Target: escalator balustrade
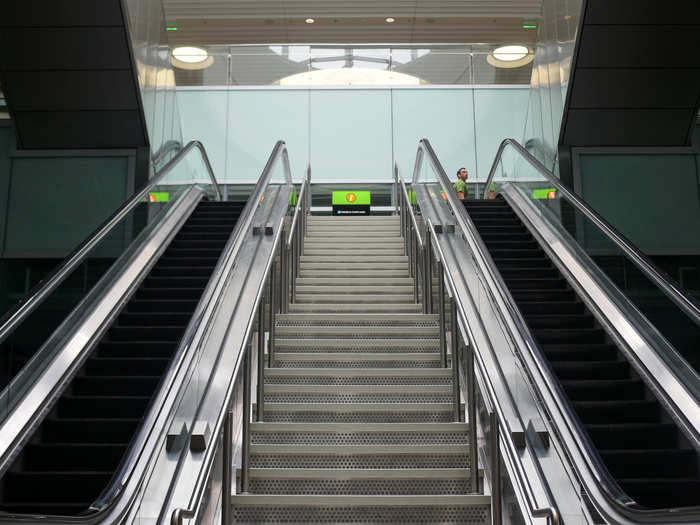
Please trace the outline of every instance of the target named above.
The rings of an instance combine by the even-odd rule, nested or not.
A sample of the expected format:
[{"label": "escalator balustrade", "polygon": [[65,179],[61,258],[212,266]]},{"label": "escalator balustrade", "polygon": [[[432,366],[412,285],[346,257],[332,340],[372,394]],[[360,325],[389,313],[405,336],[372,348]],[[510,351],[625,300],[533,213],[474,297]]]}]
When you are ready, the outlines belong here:
[{"label": "escalator balustrade", "polygon": [[651,391],[638,375],[608,333],[601,326],[519,218],[503,199],[465,201],[465,206],[530,329],[589,437],[610,473],[624,492],[641,507],[654,509],[700,505],[700,474],[698,454],[689,444]]},{"label": "escalator balustrade", "polygon": [[0,510],[7,512],[65,515],[77,515],[87,512],[90,506],[109,485],[146,413],[151,399],[156,392],[218,260],[246,202],[217,202],[201,201],[93,351],[11,467],[0,481]]}]

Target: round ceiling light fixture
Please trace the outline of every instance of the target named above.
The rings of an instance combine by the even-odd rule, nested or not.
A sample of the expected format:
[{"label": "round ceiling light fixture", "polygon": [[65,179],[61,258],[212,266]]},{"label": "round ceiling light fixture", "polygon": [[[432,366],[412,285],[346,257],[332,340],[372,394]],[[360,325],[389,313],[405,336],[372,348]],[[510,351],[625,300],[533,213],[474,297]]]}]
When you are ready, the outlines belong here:
[{"label": "round ceiling light fixture", "polygon": [[176,67],[180,69],[193,70],[204,69],[212,65],[214,60],[205,49],[191,46],[176,47],[172,52],[171,63]]},{"label": "round ceiling light fixture", "polygon": [[522,45],[507,45],[494,49],[487,57],[487,62],[495,67],[502,68],[518,68],[530,63],[535,58],[527,47]]},{"label": "round ceiling light fixture", "polygon": [[384,20],[388,23],[393,23],[395,22],[395,18],[391,17],[388,17]]},{"label": "round ceiling light fixture", "polygon": [[305,21],[305,23],[309,24],[313,24],[315,21],[315,19],[311,18],[307,18]]}]

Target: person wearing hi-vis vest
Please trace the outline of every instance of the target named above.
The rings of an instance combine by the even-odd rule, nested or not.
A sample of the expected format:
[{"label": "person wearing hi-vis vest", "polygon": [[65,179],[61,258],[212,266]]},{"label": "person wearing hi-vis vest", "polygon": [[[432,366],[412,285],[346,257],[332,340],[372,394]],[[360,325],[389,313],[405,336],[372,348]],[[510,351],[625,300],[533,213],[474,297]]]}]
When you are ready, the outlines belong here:
[{"label": "person wearing hi-vis vest", "polygon": [[468,189],[466,182],[468,175],[466,168],[462,167],[457,172],[457,176],[458,180],[454,183],[454,188],[457,193],[459,199],[464,201],[467,197]]}]

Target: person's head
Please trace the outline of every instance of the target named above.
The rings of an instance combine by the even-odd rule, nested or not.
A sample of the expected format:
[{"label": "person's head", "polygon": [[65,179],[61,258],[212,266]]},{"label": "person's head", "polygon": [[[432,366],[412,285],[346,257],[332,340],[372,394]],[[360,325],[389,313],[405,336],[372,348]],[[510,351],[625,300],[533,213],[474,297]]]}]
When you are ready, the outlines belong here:
[{"label": "person's head", "polygon": [[463,181],[466,181],[468,177],[468,173],[466,169],[467,168],[461,167],[457,172],[457,178]]}]

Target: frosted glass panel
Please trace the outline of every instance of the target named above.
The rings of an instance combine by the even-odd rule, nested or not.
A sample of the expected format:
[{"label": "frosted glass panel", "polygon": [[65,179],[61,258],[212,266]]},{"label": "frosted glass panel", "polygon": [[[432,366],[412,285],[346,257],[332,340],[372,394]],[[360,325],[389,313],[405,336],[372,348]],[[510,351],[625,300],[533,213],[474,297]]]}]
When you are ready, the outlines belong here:
[{"label": "frosted glass panel", "polygon": [[478,152],[478,164],[477,168],[480,179],[485,180],[488,174],[501,141],[505,138],[517,138],[522,137],[527,110],[529,89],[475,89],[475,119],[477,132],[476,141],[476,148]]},{"label": "frosted glass panel", "polygon": [[338,180],[349,181],[392,180],[391,121],[391,90],[355,90],[310,90],[311,112],[311,124],[310,128],[312,180],[316,182],[321,181]]},{"label": "frosted glass panel", "polygon": [[423,91],[414,89],[408,90],[395,89],[393,93],[393,113],[394,155],[404,180],[412,179],[416,152],[419,140],[423,138],[429,139],[450,178],[460,167],[466,167],[472,180],[476,177],[476,158],[474,134],[474,121],[472,97],[472,90],[432,89]]},{"label": "frosted glass panel", "polygon": [[256,181],[262,171],[275,143],[280,139],[286,142],[289,154],[292,177],[296,180],[302,180],[307,165],[309,145],[308,120],[309,108],[308,92],[303,90],[234,91],[229,92],[228,108],[229,126],[227,145],[226,179],[231,182]]},{"label": "frosted glass panel", "polygon": [[226,166],[226,137],[227,125],[225,108],[226,108],[227,91],[183,91],[177,90],[177,96],[183,128],[183,138],[185,143],[191,140],[199,140],[204,144],[216,177],[220,181],[225,178]]}]

